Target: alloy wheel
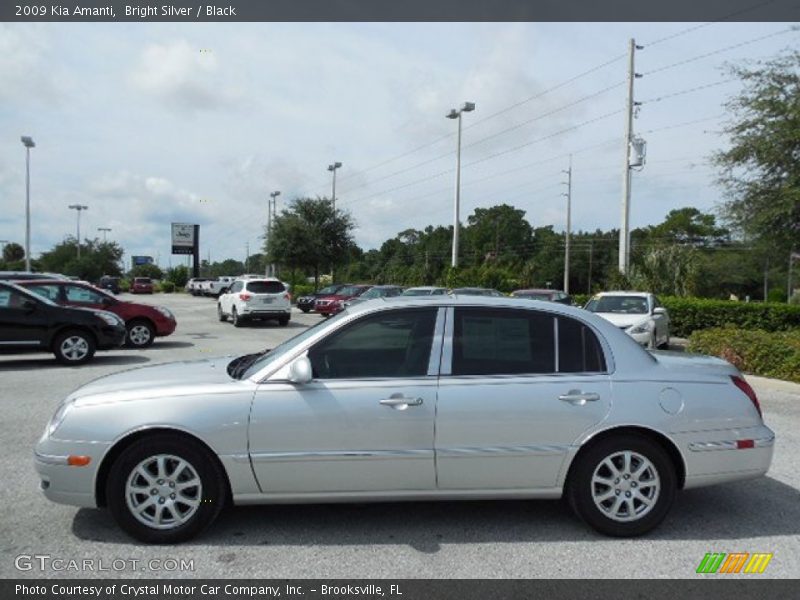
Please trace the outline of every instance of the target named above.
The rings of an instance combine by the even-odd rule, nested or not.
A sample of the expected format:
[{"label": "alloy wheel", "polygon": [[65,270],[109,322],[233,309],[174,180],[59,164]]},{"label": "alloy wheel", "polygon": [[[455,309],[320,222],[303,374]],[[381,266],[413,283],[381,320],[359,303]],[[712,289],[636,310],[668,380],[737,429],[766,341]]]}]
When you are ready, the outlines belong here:
[{"label": "alloy wheel", "polygon": [[77,362],[83,360],[89,354],[90,350],[89,343],[85,338],[75,335],[65,337],[60,346],[60,352],[67,360]]},{"label": "alloy wheel", "polygon": [[618,522],[629,522],[639,520],[650,512],[656,504],[661,489],[659,473],[653,463],[645,456],[636,452],[626,450],[616,452],[607,456],[595,468],[591,481],[591,493],[595,506],[607,517]]}]

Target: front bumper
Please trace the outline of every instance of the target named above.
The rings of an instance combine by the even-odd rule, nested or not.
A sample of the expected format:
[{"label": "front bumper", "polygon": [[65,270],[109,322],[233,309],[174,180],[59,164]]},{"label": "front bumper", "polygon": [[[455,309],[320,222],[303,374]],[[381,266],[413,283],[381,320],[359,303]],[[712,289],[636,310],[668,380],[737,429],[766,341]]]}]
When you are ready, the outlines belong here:
[{"label": "front bumper", "polygon": [[628,335],[641,345],[645,346],[649,345],[651,338],[652,333],[648,331],[641,333],[632,333],[626,330],[622,330]]},{"label": "front bumper", "polygon": [[[96,473],[105,454],[111,443],[99,443],[52,440],[45,435],[39,440],[34,452],[34,465],[40,479],[40,490],[46,498],[54,502],[83,507],[97,507],[95,489]],[[67,460],[70,455],[91,457],[89,464],[81,467],[68,465]]]},{"label": "front bumper", "polygon": [[297,304],[296,302],[297,307],[301,310],[315,310],[315,298],[306,298],[302,297],[297,299]]},{"label": "front bumper", "polygon": [[315,305],[315,311],[320,314],[325,315],[332,315],[336,314],[340,312],[344,309],[343,305],[328,304],[323,306]]},{"label": "front bumper", "polygon": [[109,326],[102,326],[96,333],[97,343],[97,348],[101,350],[113,349],[121,346],[124,344],[126,336],[126,330],[124,326]]},{"label": "front bumper", "polygon": [[155,321],[156,331],[156,336],[161,337],[167,336],[173,334],[177,326],[177,322],[174,319],[160,318]]}]

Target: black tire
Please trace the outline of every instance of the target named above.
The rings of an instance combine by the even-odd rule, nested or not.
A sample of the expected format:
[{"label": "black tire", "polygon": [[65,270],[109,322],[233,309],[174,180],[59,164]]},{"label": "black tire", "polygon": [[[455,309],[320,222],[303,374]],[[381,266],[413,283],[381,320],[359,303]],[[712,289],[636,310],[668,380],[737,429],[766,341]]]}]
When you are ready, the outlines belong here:
[{"label": "black tire", "polygon": [[[566,491],[567,498],[572,508],[582,520],[599,532],[612,537],[632,537],[642,535],[657,527],[667,515],[673,503],[677,487],[676,468],[667,452],[657,443],[644,436],[629,434],[624,434],[617,437],[604,439],[591,445],[576,458],[576,462],[571,469]],[[646,477],[636,482],[631,476],[617,478],[603,463],[609,458],[616,467],[621,467],[622,456],[612,457],[628,451],[650,462],[637,476],[635,468],[631,468],[635,477]],[[610,517],[609,513],[613,511],[620,497],[626,506],[623,515],[618,511],[624,508],[620,505],[616,514],[619,520]],[[596,469],[601,477],[609,477],[609,484],[592,483]],[[612,493],[609,498],[600,502],[602,509],[595,503],[594,494],[601,496],[605,493]],[[653,501],[648,508],[641,498],[651,494]],[[633,467],[644,464],[634,456],[629,464]],[[652,477],[653,471],[657,477],[657,493],[652,489],[656,479]],[[642,511],[641,516],[635,517],[635,513]],[[631,519],[631,509],[634,515]]]},{"label": "black tire", "polygon": [[301,307],[303,308],[300,308],[303,313],[306,314],[310,312],[310,309],[306,307]]},{"label": "black tire", "polygon": [[[120,527],[130,535],[141,542],[157,544],[179,543],[195,537],[215,520],[227,499],[226,477],[217,459],[200,442],[170,434],[160,433],[141,438],[124,450],[111,466],[106,484],[106,497],[109,510]],[[182,495],[172,483],[180,485],[182,478],[185,483],[195,479],[199,480],[199,486],[189,486],[183,496],[187,502],[197,502],[195,507],[170,499]],[[155,518],[159,513],[167,522],[176,521],[182,510],[186,518],[185,522],[172,524],[169,528],[159,529],[145,522]],[[156,503],[139,511],[141,519],[136,517],[130,504],[137,503],[141,508],[149,496],[157,496],[164,507],[159,509]],[[158,456],[164,456],[164,473],[160,480],[155,469]],[[144,488],[143,494],[127,493],[129,480]],[[170,473],[168,469],[176,467],[175,458],[185,461],[190,468]],[[137,470],[141,473],[145,473],[153,478],[145,480],[142,475],[134,475]],[[156,493],[146,489],[152,484]]]},{"label": "black tire", "polygon": [[660,348],[665,350],[669,350],[670,346],[670,337],[668,333],[665,341],[660,347]]},{"label": "black tire", "polygon": [[290,320],[290,317],[280,317],[278,320],[279,325],[284,327],[287,326]]},{"label": "black tire", "polygon": [[242,317],[240,317],[235,307],[232,307],[231,320],[234,327],[242,327],[244,324]]},{"label": "black tire", "polygon": [[54,339],[52,349],[56,359],[60,363],[66,365],[75,366],[84,364],[91,360],[96,351],[96,344],[93,335],[88,332],[78,329],[72,329],[61,333]]},{"label": "black tire", "polygon": [[156,336],[155,328],[151,322],[140,319],[132,321],[126,325],[126,335],[125,342],[126,346],[133,348],[146,348],[152,345]]},{"label": "black tire", "polygon": [[225,322],[227,321],[227,317],[223,312],[221,306],[221,304],[218,304],[217,309],[218,316],[218,320],[221,322]]}]

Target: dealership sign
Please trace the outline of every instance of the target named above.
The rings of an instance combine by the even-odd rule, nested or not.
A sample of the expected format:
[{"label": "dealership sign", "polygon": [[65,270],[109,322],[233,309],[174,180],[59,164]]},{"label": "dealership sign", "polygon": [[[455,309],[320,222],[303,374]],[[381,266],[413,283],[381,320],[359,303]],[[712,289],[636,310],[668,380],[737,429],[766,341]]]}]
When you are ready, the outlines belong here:
[{"label": "dealership sign", "polygon": [[149,264],[154,264],[153,256],[142,256],[140,255],[138,256],[135,255],[131,257],[133,266],[139,266]]},{"label": "dealership sign", "polygon": [[172,254],[195,254],[194,250],[197,242],[196,230],[198,226],[192,224],[180,223],[172,223]]}]

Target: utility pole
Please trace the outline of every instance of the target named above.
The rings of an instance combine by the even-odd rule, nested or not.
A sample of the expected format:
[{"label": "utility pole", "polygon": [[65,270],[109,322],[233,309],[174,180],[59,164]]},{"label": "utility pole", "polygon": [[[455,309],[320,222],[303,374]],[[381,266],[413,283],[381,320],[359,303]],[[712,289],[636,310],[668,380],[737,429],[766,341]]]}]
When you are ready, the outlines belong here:
[{"label": "utility pole", "polygon": [[342,166],[342,162],[335,162],[327,167],[329,172],[330,170],[333,174],[332,185],[332,207],[335,216],[336,189],[336,171]]},{"label": "utility pole", "polygon": [[109,232],[113,230],[111,228],[99,227],[100,228],[96,228],[103,233],[103,243],[105,244],[107,240],[106,236],[107,232]]},{"label": "utility pole", "polygon": [[246,242],[246,252],[245,269],[245,273],[247,273],[249,265],[249,254],[250,256],[249,249],[249,242],[250,241]]},{"label": "utility pole", "polygon": [[623,185],[620,235],[619,244],[619,271],[624,275],[628,275],[630,256],[630,227],[629,223],[630,207],[631,167],[630,160],[631,145],[633,138],[633,116],[635,104],[634,97],[634,80],[642,76],[635,73],[634,62],[635,51],[644,47],[635,45],[635,41],[632,37],[629,42],[628,71],[627,81],[628,85],[625,121],[624,146]]},{"label": "utility pole", "polygon": [[466,101],[460,110],[452,109],[446,116],[446,118],[453,119],[457,119],[458,123],[457,132],[456,176],[455,183],[454,208],[453,237],[451,264],[452,268],[458,268],[459,236],[460,220],[459,216],[460,210],[460,186],[461,164],[462,113],[474,111],[475,107],[475,103]]},{"label": "utility pole", "polygon": [[592,274],[593,245],[593,240],[590,240],[589,251],[589,256],[588,277],[587,294],[591,294]]},{"label": "utility pole", "polygon": [[77,211],[77,258],[80,259],[81,254],[80,231],[80,222],[81,212],[88,209],[88,206],[84,205],[75,204],[73,205],[69,205],[68,209],[73,209]]},{"label": "utility pole", "polygon": [[22,136],[21,141],[26,149],[26,204],[25,208],[26,220],[25,243],[25,271],[31,272],[30,245],[30,149],[35,147],[35,143],[30,136]]},{"label": "utility pole", "polygon": [[[267,236],[267,254],[269,254],[269,248],[272,238],[272,215],[276,214],[277,198],[281,192],[279,191],[274,191],[270,193],[270,198],[268,201],[268,213]],[[275,266],[272,262],[267,265],[267,275],[275,277]]]},{"label": "utility pole", "polygon": [[572,154],[569,158],[569,169],[561,172],[567,174],[567,182],[561,182],[567,186],[567,192],[561,194],[567,198],[566,236],[565,243],[564,270],[564,278],[563,291],[569,295],[569,281],[570,259],[571,214],[571,199],[572,177]]}]

